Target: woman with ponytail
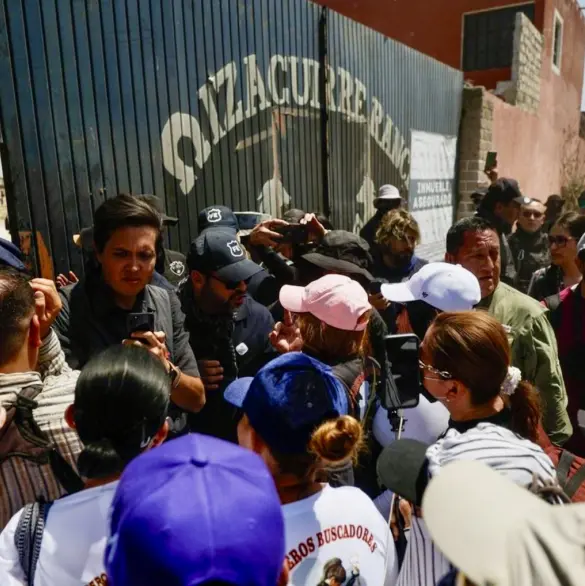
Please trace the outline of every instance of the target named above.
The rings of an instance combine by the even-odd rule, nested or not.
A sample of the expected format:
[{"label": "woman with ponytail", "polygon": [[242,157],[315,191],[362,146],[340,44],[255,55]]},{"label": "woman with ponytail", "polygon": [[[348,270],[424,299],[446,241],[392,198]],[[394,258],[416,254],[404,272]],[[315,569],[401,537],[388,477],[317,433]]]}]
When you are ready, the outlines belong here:
[{"label": "woman with ponytail", "polygon": [[128,463],[143,452],[159,445],[165,440],[168,432],[167,416],[170,397],[170,379],[159,359],[141,347],[112,346],[90,360],[81,373],[76,383],[74,403],[65,413],[66,422],[77,431],[84,448],[78,458],[78,469],[86,489],[44,506],[44,524],[33,526],[33,534],[41,531],[40,535],[26,535],[24,547],[31,552],[40,546],[37,561],[23,569],[20,561],[22,553],[15,548],[28,508],[15,515],[0,536],[0,583],[4,586],[28,585],[41,586],[77,586],[81,584],[105,584],[104,553],[106,544],[109,509],[121,474]]},{"label": "woman with ponytail", "polygon": [[[450,564],[435,547],[420,516],[423,494],[429,479],[439,474],[444,467],[457,460],[477,460],[499,472],[518,485],[547,494],[552,502],[558,502],[558,486],[555,469],[550,459],[536,443],[541,432],[541,413],[539,395],[529,383],[522,380],[521,372],[510,364],[510,348],[505,330],[497,320],[484,311],[443,312],[434,319],[421,344],[420,363],[422,381],[428,393],[445,406],[451,415],[446,433],[431,445],[407,439],[396,441],[384,450],[378,461],[378,474],[384,486],[415,505],[410,536],[398,583],[402,586],[434,586],[450,569]],[[469,478],[469,490],[473,491],[473,478]]]},{"label": "woman with ponytail", "polygon": [[511,366],[510,349],[506,333],[500,323],[485,311],[469,312],[444,312],[436,318],[425,336],[421,348],[421,373],[425,389],[450,412],[449,427],[462,433],[482,422],[492,423],[510,429],[519,435],[536,443],[539,437],[541,414],[540,398],[533,386],[522,379],[520,369]]},{"label": "woman with ponytail", "polygon": [[262,457],[272,474],[282,503],[285,522],[287,560],[292,583],[311,585],[323,580],[324,568],[333,558],[339,558],[347,573],[351,573],[353,565],[358,564],[364,583],[388,586],[394,585],[397,569],[395,551],[386,523],[366,494],[354,487],[334,488],[317,480],[325,467],[337,466],[356,459],[364,442],[362,425],[349,414],[349,395],[330,367],[304,353],[289,352],[270,362],[253,378],[241,378],[229,385],[223,397],[244,412],[238,427],[238,440],[241,445],[254,451]]}]

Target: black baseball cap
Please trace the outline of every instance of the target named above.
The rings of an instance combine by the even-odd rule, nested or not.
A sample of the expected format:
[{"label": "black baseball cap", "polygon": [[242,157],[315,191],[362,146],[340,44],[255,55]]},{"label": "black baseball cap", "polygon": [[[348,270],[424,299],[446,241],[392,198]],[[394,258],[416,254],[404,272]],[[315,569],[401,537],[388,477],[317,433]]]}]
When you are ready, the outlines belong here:
[{"label": "black baseball cap", "polygon": [[377,461],[377,474],[379,483],[399,496],[404,498],[417,506],[422,506],[422,498],[429,479],[426,453],[429,446],[417,440],[404,438],[393,442],[383,450]]},{"label": "black baseball cap", "polygon": [[497,203],[507,204],[514,202],[520,205],[526,205],[531,203],[531,199],[523,196],[516,180],[507,178],[500,178],[488,188],[487,192],[482,201],[482,204],[492,208]]},{"label": "black baseball cap", "polygon": [[373,278],[370,272],[373,262],[368,243],[356,234],[342,230],[331,230],[325,234],[319,245],[312,251],[302,256],[304,260],[325,270],[341,272],[345,274],[360,274],[372,282]]},{"label": "black baseball cap", "polygon": [[238,232],[239,226],[237,218],[233,211],[228,207],[220,205],[213,205],[202,210],[198,216],[198,231],[200,235],[205,230],[212,228],[221,228],[225,230],[227,229]]},{"label": "black baseball cap", "polygon": [[159,214],[161,218],[163,225],[168,226],[175,226],[178,222],[178,218],[167,215],[164,210],[164,205],[162,201],[158,196],[150,194],[140,194],[134,196],[142,200],[155,209]]},{"label": "black baseball cap", "polygon": [[257,264],[248,259],[243,249],[237,240],[232,229],[216,229],[203,231],[196,239],[192,241],[187,259],[189,270],[196,270],[206,275],[215,272],[219,280],[236,282],[245,281],[264,269]]}]

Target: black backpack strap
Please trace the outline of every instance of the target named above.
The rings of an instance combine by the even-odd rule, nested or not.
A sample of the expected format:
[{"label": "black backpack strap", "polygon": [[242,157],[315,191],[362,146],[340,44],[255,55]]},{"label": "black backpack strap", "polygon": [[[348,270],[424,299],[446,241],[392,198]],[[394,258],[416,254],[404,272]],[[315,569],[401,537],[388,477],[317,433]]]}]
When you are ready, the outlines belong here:
[{"label": "black backpack strap", "polygon": [[575,456],[566,450],[562,450],[557,467],[557,476],[560,484],[564,488],[567,483],[569,479],[569,475],[571,467],[575,459]]},{"label": "black backpack strap", "polygon": [[564,491],[569,498],[572,499],[581,486],[585,481],[585,464],[582,464],[564,486]]},{"label": "black backpack strap", "polygon": [[20,564],[25,574],[27,586],[33,586],[35,574],[41,548],[41,544],[47,517],[53,502],[44,503],[42,502],[35,502],[24,507],[15,532],[14,539],[15,546],[17,550]]}]

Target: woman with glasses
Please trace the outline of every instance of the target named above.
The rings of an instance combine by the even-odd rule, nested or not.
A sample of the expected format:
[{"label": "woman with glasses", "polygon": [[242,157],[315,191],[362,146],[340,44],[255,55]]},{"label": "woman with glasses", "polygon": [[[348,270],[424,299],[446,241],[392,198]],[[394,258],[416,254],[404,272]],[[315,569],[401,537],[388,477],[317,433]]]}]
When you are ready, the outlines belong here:
[{"label": "woman with glasses", "polygon": [[510,429],[526,439],[536,442],[539,436],[541,413],[539,396],[531,384],[521,380],[520,370],[510,366],[510,349],[506,332],[497,320],[483,311],[446,313],[439,314],[426,334],[421,346],[420,362],[421,374],[426,391],[445,406],[450,413],[449,428],[463,433],[483,422],[497,425]]},{"label": "woman with glasses", "polygon": [[[85,366],[76,383],[74,403],[65,412],[65,421],[77,432],[84,447],[77,460],[78,471],[84,483],[84,489],[42,506],[38,513],[39,521],[34,525],[32,505],[28,505],[14,516],[0,536],[0,583],[4,586],[23,586],[27,584],[38,586],[76,586],[80,584],[106,584],[104,555],[108,533],[109,510],[121,475],[125,467],[141,453],[158,446],[166,439],[169,429],[167,419],[170,397],[171,384],[161,362],[149,352],[137,347],[113,346],[96,356]],[[29,560],[23,568],[21,560]]]},{"label": "woman with glasses", "polygon": [[552,227],[548,236],[551,256],[551,265],[535,272],[528,289],[528,294],[534,298],[540,301],[580,282],[581,274],[576,262],[578,241],[585,232],[585,216],[575,212],[567,212],[561,216]]},{"label": "woman with glasses", "polygon": [[[539,436],[541,414],[538,395],[530,383],[523,380],[520,371],[510,365],[510,348],[505,330],[497,320],[483,311],[441,313],[427,331],[421,347],[420,373],[426,390],[445,406],[450,413],[449,428],[442,437],[430,445],[405,439],[397,441],[386,449],[378,461],[378,472],[384,485],[415,505],[407,550],[397,583],[401,585],[434,586],[452,567],[430,539],[419,508],[428,482],[446,466],[457,460],[477,460],[499,472],[520,486],[542,486],[556,483],[556,472],[550,459],[535,442]],[[473,479],[469,479],[471,491]]]}]

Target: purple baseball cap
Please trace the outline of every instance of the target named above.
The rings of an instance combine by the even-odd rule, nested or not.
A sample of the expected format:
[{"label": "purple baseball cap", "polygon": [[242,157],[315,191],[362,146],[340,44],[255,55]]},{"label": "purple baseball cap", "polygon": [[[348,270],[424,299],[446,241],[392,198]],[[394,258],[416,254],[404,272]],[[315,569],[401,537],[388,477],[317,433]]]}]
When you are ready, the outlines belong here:
[{"label": "purple baseball cap", "polygon": [[111,509],[110,532],[105,557],[109,586],[126,586],[133,583],[142,586],[160,586],[168,584],[194,586],[208,582],[226,582],[235,586],[276,586],[285,558],[284,524],[279,498],[271,475],[261,458],[251,451],[209,436],[191,434],[173,440],[138,457],[127,466],[120,480]]},{"label": "purple baseball cap", "polygon": [[229,385],[224,393],[225,400],[243,410],[254,429],[270,447],[288,454],[305,454],[314,429],[324,422],[348,414],[348,395],[342,383],[336,378],[331,368],[318,360],[300,352],[291,352],[282,355],[265,365],[254,378],[246,377],[237,379]]}]

